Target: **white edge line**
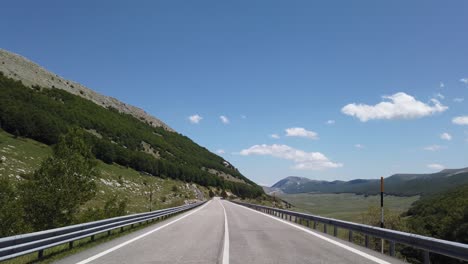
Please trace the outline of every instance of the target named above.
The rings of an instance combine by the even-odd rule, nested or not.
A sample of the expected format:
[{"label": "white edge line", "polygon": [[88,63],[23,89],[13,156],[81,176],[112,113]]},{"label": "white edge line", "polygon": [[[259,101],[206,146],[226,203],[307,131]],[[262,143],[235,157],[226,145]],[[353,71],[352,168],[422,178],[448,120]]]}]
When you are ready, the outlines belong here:
[{"label": "white edge line", "polygon": [[225,208],[222,203],[220,199],[219,202],[223,208],[224,212],[224,223],[225,227],[224,234],[224,242],[223,253],[223,257],[222,264],[229,264],[229,234],[228,225],[227,216]]},{"label": "white edge line", "polygon": [[183,216],[163,225],[136,237],[120,244],[104,251],[86,259],[76,263],[77,264],[83,264],[88,263],[101,257],[112,252],[129,244],[133,242],[151,234],[174,223],[191,215],[197,212],[202,209],[212,201],[210,199],[210,201],[206,203],[202,206],[195,210]]},{"label": "white edge line", "polygon": [[331,239],[307,229],[296,225],[279,218],[260,212],[250,208],[233,203],[232,204],[257,213],[273,219],[298,229],[315,236],[340,247],[359,255],[380,264],[391,264],[391,263],[373,256],[361,251],[341,243],[332,239]]}]

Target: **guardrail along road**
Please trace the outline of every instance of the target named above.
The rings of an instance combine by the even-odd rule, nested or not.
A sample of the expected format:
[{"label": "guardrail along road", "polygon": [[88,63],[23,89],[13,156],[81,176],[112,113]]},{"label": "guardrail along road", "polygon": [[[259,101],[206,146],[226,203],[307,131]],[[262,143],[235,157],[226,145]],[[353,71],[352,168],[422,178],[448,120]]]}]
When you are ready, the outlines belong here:
[{"label": "guardrail along road", "polygon": [[58,261],[60,263],[207,263],[317,263],[402,263],[396,259],[348,242],[270,215],[227,201],[216,198],[200,206],[159,223],[115,239]]}]

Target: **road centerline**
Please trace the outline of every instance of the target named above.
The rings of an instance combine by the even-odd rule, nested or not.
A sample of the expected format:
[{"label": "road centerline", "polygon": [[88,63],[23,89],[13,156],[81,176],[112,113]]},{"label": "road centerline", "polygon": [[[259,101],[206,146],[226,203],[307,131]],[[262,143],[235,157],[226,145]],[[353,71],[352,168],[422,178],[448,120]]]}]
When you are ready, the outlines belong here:
[{"label": "road centerline", "polygon": [[222,264],[229,264],[229,237],[228,222],[227,217],[226,210],[224,206],[221,201],[222,200],[218,200],[223,209],[224,213],[224,238],[223,255]]},{"label": "road centerline", "polygon": [[156,228],[136,237],[104,251],[88,258],[84,260],[78,262],[75,264],[85,264],[97,259],[110,253],[129,244],[149,235],[164,228],[173,224],[199,211],[209,204],[212,201],[210,200],[202,206],[187,214],[170,222]]}]

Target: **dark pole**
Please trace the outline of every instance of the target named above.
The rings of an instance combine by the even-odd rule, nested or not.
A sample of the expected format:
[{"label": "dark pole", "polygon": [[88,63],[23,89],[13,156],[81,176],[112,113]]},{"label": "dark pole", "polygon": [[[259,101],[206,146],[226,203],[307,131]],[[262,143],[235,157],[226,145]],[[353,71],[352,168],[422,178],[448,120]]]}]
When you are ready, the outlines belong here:
[{"label": "dark pole", "polygon": [[[384,183],[384,179],[385,178],[381,177],[381,187],[380,185],[381,193],[381,216],[380,227],[383,228],[384,228],[384,209],[383,205]],[[384,251],[384,239],[382,239],[381,242],[381,253],[385,252]]]}]

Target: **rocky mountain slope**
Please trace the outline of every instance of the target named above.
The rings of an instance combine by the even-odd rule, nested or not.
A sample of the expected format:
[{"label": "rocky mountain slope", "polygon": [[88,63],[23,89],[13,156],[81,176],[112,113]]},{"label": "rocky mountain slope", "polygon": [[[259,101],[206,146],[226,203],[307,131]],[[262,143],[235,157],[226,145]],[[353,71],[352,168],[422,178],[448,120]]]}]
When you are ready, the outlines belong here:
[{"label": "rocky mountain slope", "polygon": [[159,120],[146,114],[143,110],[130,106],[115,99],[98,94],[93,91],[74,82],[68,81],[46,70],[24,58],[0,49],[0,128],[18,137],[30,138],[48,145],[56,144],[59,136],[76,126],[87,132],[84,136],[84,141],[91,147],[95,157],[108,164],[116,164],[134,169],[152,176],[167,178],[230,190],[235,194],[242,197],[256,197],[263,194],[263,189],[244,176],[226,160],[194,142],[187,137],[176,132]]},{"label": "rocky mountain slope", "polygon": [[57,88],[82,97],[91,101],[105,108],[116,108],[119,112],[129,114],[140,120],[145,122],[154,127],[162,127],[170,132],[174,130],[160,120],[148,114],[143,110],[137,107],[130,105],[108,96],[102,95],[76,82],[65,79],[47,70],[35,63],[20,55],[1,49],[0,50],[0,71],[7,77],[20,81],[27,86],[36,85],[45,88]]},{"label": "rocky mountain slope", "polygon": [[[428,174],[395,174],[384,179],[385,187],[385,192],[388,194],[408,196],[415,195],[427,195],[447,190],[464,184],[468,184],[468,168],[460,169],[447,169],[436,173]],[[300,177],[291,176],[281,180],[274,184],[271,188],[275,190],[290,194],[295,193],[308,193],[312,192],[323,193],[350,193],[367,194],[371,195],[380,193],[380,179],[357,179],[349,181],[318,181]]]}]

